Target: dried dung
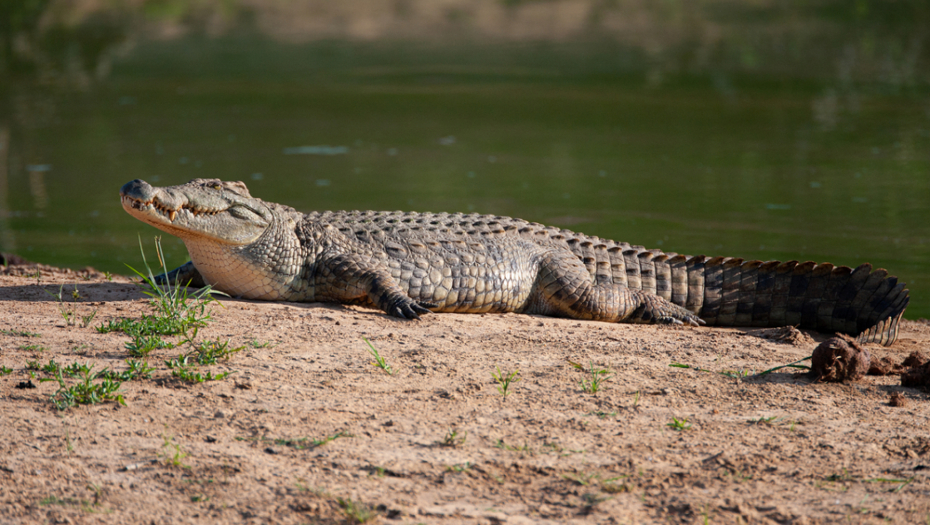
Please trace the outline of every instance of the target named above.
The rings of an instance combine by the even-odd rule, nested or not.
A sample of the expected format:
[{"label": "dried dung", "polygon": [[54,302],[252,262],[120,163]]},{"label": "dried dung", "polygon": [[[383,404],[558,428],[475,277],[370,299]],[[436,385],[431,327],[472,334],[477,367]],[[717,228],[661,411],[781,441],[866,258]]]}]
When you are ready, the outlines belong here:
[{"label": "dried dung", "polygon": [[930,389],[930,362],[926,362],[921,365],[913,367],[901,374],[901,385],[906,387]]},{"label": "dried dung", "polygon": [[839,335],[823,342],[813,351],[811,373],[817,380],[831,382],[855,381],[862,378],[870,369],[870,357],[868,351],[860,346],[854,339],[844,335]]},{"label": "dried dung", "polygon": [[890,397],[888,402],[889,406],[896,407],[906,407],[908,403],[906,397],[900,392],[893,392]]}]

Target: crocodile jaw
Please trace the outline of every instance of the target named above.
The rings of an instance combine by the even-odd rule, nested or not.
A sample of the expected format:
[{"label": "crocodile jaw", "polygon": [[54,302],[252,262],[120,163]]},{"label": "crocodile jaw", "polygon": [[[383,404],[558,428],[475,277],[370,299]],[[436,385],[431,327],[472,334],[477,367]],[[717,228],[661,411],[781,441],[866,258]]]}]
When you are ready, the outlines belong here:
[{"label": "crocodile jaw", "polygon": [[120,191],[122,207],[132,216],[183,240],[211,241],[229,245],[247,245],[256,241],[273,221],[273,214],[262,201],[252,198],[244,184],[224,182],[213,179],[195,179],[184,185],[165,188],[156,188],[141,180],[137,179],[124,185]]}]

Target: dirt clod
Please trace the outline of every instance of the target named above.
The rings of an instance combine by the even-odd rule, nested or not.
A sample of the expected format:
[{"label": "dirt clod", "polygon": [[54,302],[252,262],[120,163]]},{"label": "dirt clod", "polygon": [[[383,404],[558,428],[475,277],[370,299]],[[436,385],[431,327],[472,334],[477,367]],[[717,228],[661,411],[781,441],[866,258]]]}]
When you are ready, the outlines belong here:
[{"label": "dirt clod", "polygon": [[878,359],[874,359],[870,360],[870,365],[868,371],[868,375],[872,375],[881,376],[899,374],[901,373],[902,369],[892,358],[886,356]]},{"label": "dirt clod", "polygon": [[890,397],[888,402],[889,406],[896,407],[906,407],[908,403],[907,398],[900,392],[893,392]]},{"label": "dirt clod", "polygon": [[902,363],[902,367],[909,368],[918,367],[923,365],[930,361],[930,356],[923,352],[918,350],[911,353]]},{"label": "dirt clod", "polygon": [[749,334],[757,336],[771,341],[800,346],[807,344],[811,344],[815,341],[809,335],[799,330],[793,326],[784,326],[782,327],[770,328],[746,332]]},{"label": "dirt clod", "polygon": [[838,335],[823,342],[813,351],[811,372],[818,381],[835,382],[854,381],[862,378],[870,369],[870,359],[869,352],[863,348],[852,338],[844,335]]},{"label": "dirt clod", "polygon": [[919,388],[930,390],[930,361],[929,361],[917,366],[912,367],[901,375],[901,385],[906,387]]}]

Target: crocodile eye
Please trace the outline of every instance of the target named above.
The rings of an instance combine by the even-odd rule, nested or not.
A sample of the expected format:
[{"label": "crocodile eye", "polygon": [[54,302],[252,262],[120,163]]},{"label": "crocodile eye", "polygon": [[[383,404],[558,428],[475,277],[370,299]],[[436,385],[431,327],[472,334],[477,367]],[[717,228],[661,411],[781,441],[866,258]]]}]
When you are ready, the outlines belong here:
[{"label": "crocodile eye", "polygon": [[214,189],[218,190],[222,189],[222,187],[219,183],[215,183],[210,186]]}]

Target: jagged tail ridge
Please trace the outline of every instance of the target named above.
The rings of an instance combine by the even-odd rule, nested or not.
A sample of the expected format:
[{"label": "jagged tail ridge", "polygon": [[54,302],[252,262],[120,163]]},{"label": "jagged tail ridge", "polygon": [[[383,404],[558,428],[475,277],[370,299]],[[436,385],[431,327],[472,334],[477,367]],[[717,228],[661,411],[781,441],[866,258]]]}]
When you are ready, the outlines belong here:
[{"label": "jagged tail ridge", "polygon": [[[657,294],[696,313],[709,325],[752,326],[777,326],[792,325],[827,332],[840,332],[859,336],[860,341],[890,345],[895,341],[900,320],[909,300],[908,289],[884,269],[872,270],[871,264],[864,264],[854,269],[825,263],[789,261],[746,261],[738,258],[672,255],[666,259],[651,254],[656,276],[668,275],[668,286],[657,283]],[[661,293],[667,287],[671,292]]]}]

